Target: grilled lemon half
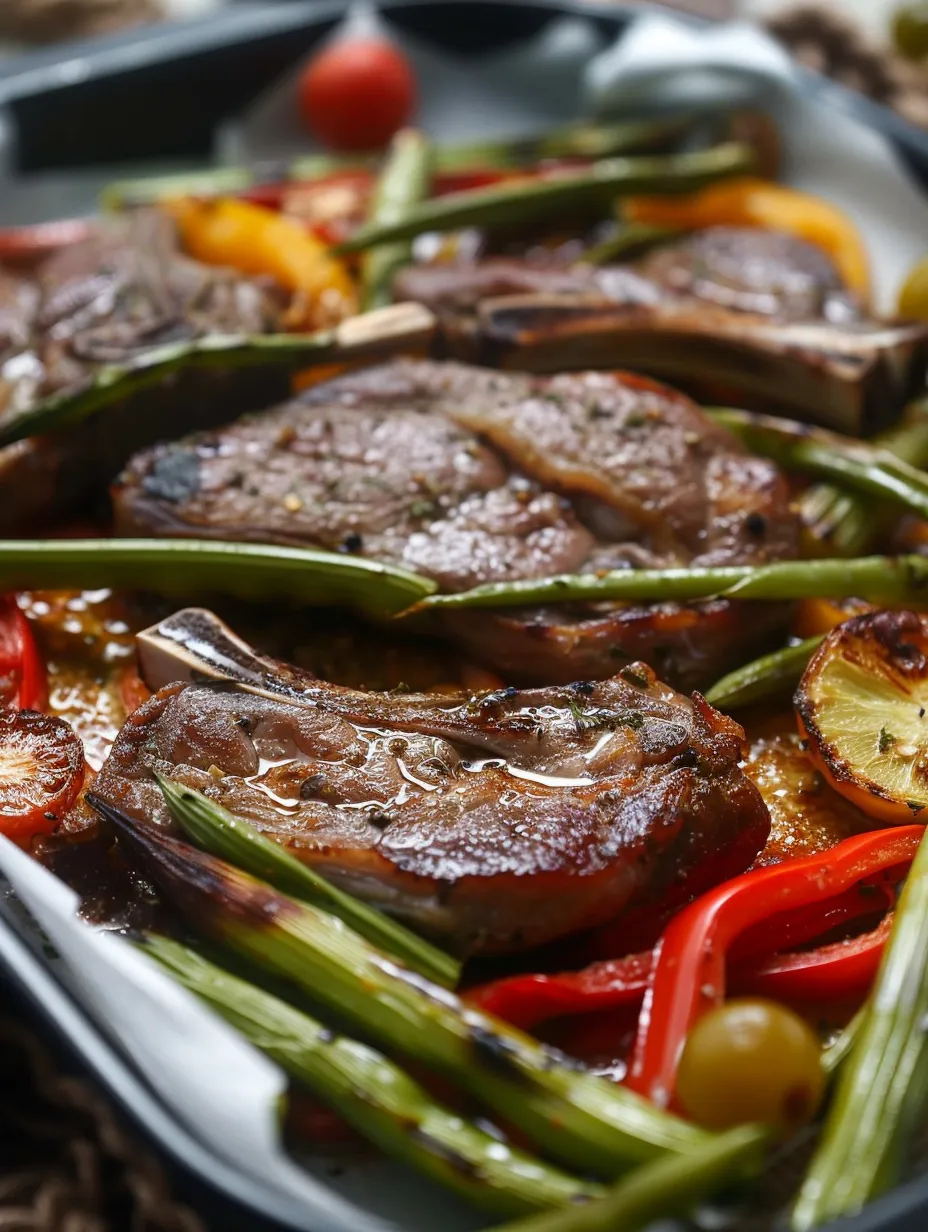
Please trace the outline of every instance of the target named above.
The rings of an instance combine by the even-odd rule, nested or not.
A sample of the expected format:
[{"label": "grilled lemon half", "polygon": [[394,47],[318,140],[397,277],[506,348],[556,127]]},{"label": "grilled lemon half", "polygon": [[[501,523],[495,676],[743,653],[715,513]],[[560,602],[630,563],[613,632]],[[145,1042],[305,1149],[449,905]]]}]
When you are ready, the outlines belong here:
[{"label": "grilled lemon half", "polygon": [[807,739],[810,759],[833,787],[874,819],[883,823],[910,823],[914,820],[928,821],[928,784],[928,616],[906,611],[874,611],[847,621],[833,629],[816,653],[803,676],[794,699],[802,735]]}]

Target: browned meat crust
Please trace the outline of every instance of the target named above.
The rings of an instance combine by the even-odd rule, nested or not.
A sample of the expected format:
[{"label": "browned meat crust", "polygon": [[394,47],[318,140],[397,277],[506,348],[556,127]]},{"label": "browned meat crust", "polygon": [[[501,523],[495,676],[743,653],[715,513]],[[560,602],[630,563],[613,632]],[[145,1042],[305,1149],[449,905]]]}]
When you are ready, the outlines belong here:
[{"label": "browned meat crust", "polygon": [[[158,345],[192,339],[208,332],[259,334],[275,330],[284,302],[271,284],[243,278],[232,271],[205,267],[180,254],[172,222],[161,212],[142,212],[108,225],[96,235],[47,259],[30,282],[0,275],[0,416],[17,412],[64,388],[81,388],[106,364],[124,362]],[[124,404],[43,441],[33,440],[0,450],[0,479],[6,499],[0,505],[0,534],[34,530],[36,520],[71,512],[99,492],[136,448],[193,427],[206,427],[284,396],[289,384],[286,375],[259,370],[240,374],[190,372],[136,396],[128,406]]]},{"label": "browned meat crust", "polygon": [[[797,551],[797,526],[785,481],[771,462],[751,457],[686,398],[651,381],[612,372],[538,378],[422,361],[398,361],[319,385],[301,400],[208,434],[161,446],[136,456],[113,490],[118,531],[311,544],[389,561],[432,576],[449,591],[488,582],[590,569],[692,561],[719,564],[790,558]],[[448,625],[475,653],[513,679],[534,682],[608,676],[629,659],[644,657],[660,663],[676,683],[705,684],[784,617],[775,608],[759,622],[741,620],[729,604],[697,608],[593,609],[455,617]]]},{"label": "browned meat crust", "polygon": [[698,698],[690,701],[657,682],[651,670],[637,664],[634,670],[599,684],[457,696],[368,694],[307,680],[292,702],[221,685],[167,685],[127,721],[94,785],[97,795],[137,817],[168,825],[164,804],[152,774],[155,769],[206,792],[345,887],[398,916],[454,942],[463,952],[511,950],[542,943],[612,919],[631,903],[651,898],[710,867],[719,879],[746,868],[765,842],[770,820],[759,794],[739,768],[744,732]]}]

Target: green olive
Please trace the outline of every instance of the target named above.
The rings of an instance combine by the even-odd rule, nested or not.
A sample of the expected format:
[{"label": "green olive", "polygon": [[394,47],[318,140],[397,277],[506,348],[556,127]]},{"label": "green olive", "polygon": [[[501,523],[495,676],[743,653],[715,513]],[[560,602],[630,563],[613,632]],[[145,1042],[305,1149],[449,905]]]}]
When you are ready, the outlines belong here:
[{"label": "green olive", "polygon": [[746,1123],[762,1123],[788,1134],[813,1118],[822,1098],[824,1083],[819,1040],[807,1023],[794,1012],[774,1002],[758,999],[735,999],[711,1011],[696,1023],[686,1040],[677,1075],[677,1097],[684,1112],[696,1122],[712,1130],[722,1130]]},{"label": "green olive", "polygon": [[898,51],[907,57],[915,59],[928,55],[928,3],[911,3],[903,6],[896,11],[892,20],[893,40]]},{"label": "green olive", "polygon": [[899,314],[903,317],[915,320],[928,320],[928,258],[924,258],[914,265],[907,277],[899,294],[898,305]]}]

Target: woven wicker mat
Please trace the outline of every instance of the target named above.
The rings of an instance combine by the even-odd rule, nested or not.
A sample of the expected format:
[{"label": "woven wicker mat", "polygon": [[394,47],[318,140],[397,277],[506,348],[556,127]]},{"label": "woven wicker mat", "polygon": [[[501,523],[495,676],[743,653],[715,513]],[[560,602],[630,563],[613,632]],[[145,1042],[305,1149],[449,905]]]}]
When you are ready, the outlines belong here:
[{"label": "woven wicker mat", "polygon": [[20,1018],[0,1014],[0,1212],[0,1232],[207,1232],[199,1217],[172,1199],[165,1173],[156,1158],[125,1127],[106,1100],[85,1081],[62,1071],[51,1053]]}]

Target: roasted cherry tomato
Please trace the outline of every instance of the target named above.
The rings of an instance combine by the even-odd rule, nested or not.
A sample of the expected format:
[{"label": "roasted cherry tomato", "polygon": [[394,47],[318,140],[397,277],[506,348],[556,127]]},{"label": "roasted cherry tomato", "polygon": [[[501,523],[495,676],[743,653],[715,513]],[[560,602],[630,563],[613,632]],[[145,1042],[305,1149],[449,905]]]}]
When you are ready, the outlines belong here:
[{"label": "roasted cherry tomato", "polygon": [[802,1126],[815,1114],[824,1091],[820,1044],[808,1024],[792,1011],[770,1000],[734,1000],[709,1012],[691,1030],[681,1057],[676,1090],[682,1108],[697,1122],[716,1131],[751,1122],[763,1123],[789,1133]]},{"label": "roasted cherry tomato", "polygon": [[0,833],[20,843],[36,835],[53,831],[61,819],[75,803],[83,783],[85,767],[82,743],[68,724],[58,718],[26,710],[0,712]]},{"label": "roasted cherry tomato", "polygon": [[405,57],[391,44],[380,39],[356,38],[336,43],[322,51],[306,66],[299,85],[300,108],[307,126],[329,147],[339,150],[374,150],[384,147],[398,130],[409,120],[415,106],[416,86],[411,68]]}]

